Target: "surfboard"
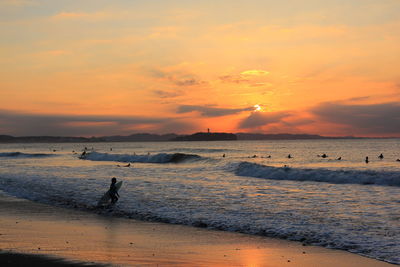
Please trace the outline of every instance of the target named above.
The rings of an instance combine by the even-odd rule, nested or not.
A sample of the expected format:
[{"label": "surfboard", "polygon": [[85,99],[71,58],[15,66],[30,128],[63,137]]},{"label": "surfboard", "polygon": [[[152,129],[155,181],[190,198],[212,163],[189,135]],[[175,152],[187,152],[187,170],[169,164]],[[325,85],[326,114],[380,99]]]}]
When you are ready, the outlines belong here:
[{"label": "surfboard", "polygon": [[[103,206],[109,204],[111,200],[111,198],[109,194],[109,189],[108,191],[104,193],[104,194],[100,199],[98,202],[97,206]],[[118,192],[122,185],[122,181],[120,181],[115,184],[116,188],[117,193]]]}]

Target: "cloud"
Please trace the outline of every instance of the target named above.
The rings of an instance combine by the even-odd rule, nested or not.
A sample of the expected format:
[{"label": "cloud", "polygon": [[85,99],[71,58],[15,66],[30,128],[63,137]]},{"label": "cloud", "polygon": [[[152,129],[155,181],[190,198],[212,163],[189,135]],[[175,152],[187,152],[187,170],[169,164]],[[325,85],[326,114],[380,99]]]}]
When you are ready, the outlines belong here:
[{"label": "cloud", "polygon": [[0,110],[0,117],[2,134],[7,134],[19,136],[34,135],[76,136],[95,136],[119,134],[130,134],[138,131],[147,130],[150,132],[157,132],[161,133],[165,130],[171,131],[175,128],[177,132],[188,131],[194,126],[189,123],[180,122],[173,118],[151,118],[132,116],[112,116],[90,115],[48,115],[20,113]]},{"label": "cloud", "polygon": [[240,122],[238,127],[241,129],[246,129],[255,128],[268,125],[269,124],[281,122],[283,118],[285,118],[291,115],[289,112],[285,111],[283,112],[252,112],[248,117],[244,119]]},{"label": "cloud", "polygon": [[184,95],[185,92],[181,90],[170,91],[162,90],[154,90],[153,93],[159,97],[162,98],[173,98]]},{"label": "cloud", "polygon": [[291,117],[290,119],[286,120],[283,122],[286,126],[291,127],[295,127],[300,126],[309,125],[316,122],[313,120],[308,118],[296,117]]},{"label": "cloud", "polygon": [[393,102],[378,104],[352,105],[335,102],[326,102],[328,103],[323,103],[311,109],[310,112],[322,121],[347,126],[359,134],[395,134],[400,136],[400,104],[397,102]]},{"label": "cloud", "polygon": [[177,86],[184,87],[199,85],[205,84],[206,82],[199,79],[194,75],[186,72],[177,70],[171,71],[165,71],[157,69],[153,69],[148,71],[152,77],[153,77],[166,80],[172,83]]},{"label": "cloud", "polygon": [[194,78],[183,78],[179,79],[171,78],[170,79],[175,85],[180,86],[189,86],[198,85],[202,83],[201,81],[197,80]]},{"label": "cloud", "polygon": [[266,77],[269,73],[268,71],[260,70],[248,70],[242,72],[238,74],[233,74],[220,76],[219,79],[221,82],[228,83],[242,84],[246,84],[252,87],[266,86],[270,86],[271,84],[266,82]]},{"label": "cloud", "polygon": [[246,70],[248,71],[244,71],[240,73],[241,75],[256,76],[264,76],[269,74],[269,72],[268,71],[260,70]]},{"label": "cloud", "polygon": [[250,82],[250,80],[243,77],[244,76],[238,75],[223,75],[225,76],[220,76],[219,78],[222,82],[233,83],[239,84],[242,83],[246,83]]},{"label": "cloud", "polygon": [[354,97],[347,100],[347,101],[352,102],[356,102],[363,101],[371,99],[371,97],[369,96],[363,96],[359,97]]},{"label": "cloud", "polygon": [[202,116],[209,117],[216,117],[230,115],[240,113],[244,111],[249,111],[254,110],[254,107],[249,107],[237,109],[227,108],[220,108],[209,106],[184,105],[182,105],[178,107],[178,113],[180,113],[199,112]]}]

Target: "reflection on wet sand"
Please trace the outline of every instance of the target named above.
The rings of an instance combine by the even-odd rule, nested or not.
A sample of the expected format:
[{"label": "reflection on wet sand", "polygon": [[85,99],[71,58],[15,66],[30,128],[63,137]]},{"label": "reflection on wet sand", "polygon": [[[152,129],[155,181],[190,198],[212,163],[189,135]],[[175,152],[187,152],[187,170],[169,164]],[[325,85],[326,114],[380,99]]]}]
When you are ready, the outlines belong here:
[{"label": "reflection on wet sand", "polygon": [[79,261],[128,265],[157,264],[170,266],[183,265],[212,266],[281,266],[290,262],[305,266],[315,265],[324,266],[386,266],[387,264],[342,251],[332,250],[310,246],[304,247],[300,243],[248,235],[196,228],[185,226],[136,221],[129,219],[101,216],[84,212],[62,209],[0,195],[0,215],[2,219],[0,226],[2,237],[0,244],[0,249],[18,252],[51,255]]}]

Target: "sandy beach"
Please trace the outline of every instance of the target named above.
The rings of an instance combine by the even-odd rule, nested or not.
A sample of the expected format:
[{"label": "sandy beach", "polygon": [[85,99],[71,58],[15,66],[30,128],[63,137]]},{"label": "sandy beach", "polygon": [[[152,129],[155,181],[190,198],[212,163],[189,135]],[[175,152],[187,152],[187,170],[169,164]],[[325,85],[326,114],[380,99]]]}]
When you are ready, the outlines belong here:
[{"label": "sandy beach", "polygon": [[[0,214],[1,218],[0,233],[1,263],[7,266],[18,266],[12,264],[12,259],[23,257],[10,254],[10,252],[37,255],[51,256],[51,258],[41,257],[37,258],[45,263],[54,262],[53,257],[67,260],[59,264],[74,264],[79,267],[78,261],[88,264],[107,264],[121,266],[224,266],[375,266],[393,266],[393,265],[346,252],[311,246],[303,246],[301,243],[269,238],[169,224],[145,222],[129,219],[110,217],[40,204],[7,196],[1,194],[0,201]],[[62,266],[75,266],[73,265],[58,265]]]}]

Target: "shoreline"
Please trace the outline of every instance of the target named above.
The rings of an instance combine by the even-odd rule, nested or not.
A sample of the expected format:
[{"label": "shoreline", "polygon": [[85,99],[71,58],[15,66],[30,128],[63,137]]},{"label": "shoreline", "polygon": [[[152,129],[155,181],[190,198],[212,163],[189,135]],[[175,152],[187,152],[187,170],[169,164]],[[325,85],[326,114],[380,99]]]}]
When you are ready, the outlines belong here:
[{"label": "shoreline", "polygon": [[137,265],[153,265],[174,266],[185,265],[208,266],[281,266],[318,266],[330,267],[337,266],[395,266],[395,265],[354,254],[344,251],[312,246],[304,246],[299,242],[207,229],[161,223],[147,222],[130,219],[111,217],[41,204],[0,194],[0,215],[2,223],[0,225],[0,252],[9,255],[13,253],[21,253],[33,256],[38,255],[50,256],[50,258],[40,257],[45,263],[54,258],[65,259],[67,263],[76,262],[74,266],[78,266],[82,262],[96,266],[109,264],[126,266]]},{"label": "shoreline", "polygon": [[0,266],[6,266],[10,267],[15,266],[15,267],[26,266],[30,266],[53,267],[105,267],[110,265],[108,265],[95,263],[93,262],[90,263],[73,261],[46,255],[28,254],[19,253],[4,251],[0,251]]}]

